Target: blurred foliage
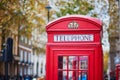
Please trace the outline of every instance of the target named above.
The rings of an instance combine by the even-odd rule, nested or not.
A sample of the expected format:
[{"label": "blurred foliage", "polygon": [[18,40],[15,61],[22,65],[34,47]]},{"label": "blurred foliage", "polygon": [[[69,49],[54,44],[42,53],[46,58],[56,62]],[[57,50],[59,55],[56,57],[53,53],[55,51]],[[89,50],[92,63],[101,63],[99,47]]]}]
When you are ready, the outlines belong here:
[{"label": "blurred foliage", "polygon": [[56,15],[59,17],[67,15],[76,14],[80,14],[84,15],[88,14],[88,12],[94,9],[94,5],[90,4],[88,1],[84,0],[74,0],[68,1],[63,0],[56,2],[56,4],[57,8],[58,7],[60,11],[55,13],[57,14]]},{"label": "blurred foliage", "polygon": [[[109,26],[110,24],[109,28],[108,32],[109,30],[109,36],[111,37],[113,37],[109,39],[112,39],[114,37],[117,37],[119,33],[119,29],[118,24],[119,20],[118,22],[119,17],[118,19],[119,15],[118,14],[118,1],[116,0],[117,1],[113,0],[109,0],[109,6],[110,4],[109,8],[110,22]],[[115,39],[116,38],[114,38],[114,39]]]},{"label": "blurred foliage", "polygon": [[[118,0],[109,0],[109,6],[110,4],[109,8],[109,12],[108,12],[110,16],[110,22],[108,32],[109,32],[109,36],[110,48],[110,52],[109,56],[110,58],[110,62],[113,62],[113,60],[114,62],[113,57],[116,56],[116,48],[117,46],[116,45],[119,38],[119,32],[120,34],[119,30],[120,32],[119,27],[119,11]],[[115,68],[115,65],[114,63],[110,63],[109,66],[111,66],[111,64],[114,64],[111,68],[112,70],[114,65]],[[111,57],[112,55],[112,59]]]},{"label": "blurred foliage", "polygon": [[5,37],[6,38],[9,36],[16,35],[17,37],[19,33],[19,36],[24,36],[28,38],[28,39],[32,39],[30,38],[35,35],[32,35],[32,31],[33,32],[36,28],[38,32],[37,34],[40,34],[44,32],[45,32],[45,28],[44,26],[46,22],[46,18],[44,16],[48,15],[45,13],[47,12],[45,8],[45,6],[46,6],[48,2],[45,0],[46,1],[36,0],[0,0],[0,28],[2,32],[2,43],[6,42],[5,41]]},{"label": "blurred foliage", "polygon": [[[28,32],[28,34],[31,34],[31,37],[29,38],[32,38],[32,46],[36,53],[41,53],[39,52],[43,53],[41,52],[45,53],[45,44],[43,44],[45,42],[41,41],[40,40],[39,34],[40,35],[41,35],[45,32],[45,28],[44,25],[45,27],[47,16],[46,18],[47,14],[47,10],[45,9],[45,5],[46,6],[48,2],[45,0],[46,1],[38,0],[28,0],[30,1],[26,0],[21,0],[20,5],[21,3],[21,8],[20,8],[22,13],[24,14],[22,15],[25,15],[27,22],[27,26],[26,24],[24,28],[24,25],[23,28],[25,32],[21,32],[23,33]],[[42,45],[43,46],[38,46],[41,45],[42,42]]]},{"label": "blurred foliage", "polygon": [[19,1],[17,0],[0,0],[0,29],[2,33],[1,38],[2,36],[2,44],[5,43],[5,39],[9,36],[12,36],[12,34],[17,35],[18,33],[18,28],[19,24],[17,24],[21,21],[19,21],[21,17],[22,19],[22,17],[19,6],[20,6]]},{"label": "blurred foliage", "polygon": [[104,71],[107,72],[108,66],[108,60],[109,56],[108,52],[105,52],[104,55]]},{"label": "blurred foliage", "polygon": [[44,8],[47,2],[43,4],[43,2],[38,0],[28,0],[30,1],[26,0],[0,0],[0,26],[2,26],[2,29],[6,36],[9,36],[11,32],[12,33],[13,33],[17,35],[18,27],[20,31],[19,31],[20,33],[18,34],[27,35],[25,36],[29,37],[31,36],[30,32],[31,33],[33,29],[38,28],[42,29],[40,30],[41,32],[45,30],[42,26],[45,25],[45,20],[43,16],[47,15],[45,14],[46,10]]},{"label": "blurred foliage", "polygon": [[39,31],[39,33],[41,33],[45,31],[44,26],[46,22],[44,16],[46,16],[45,12],[46,13],[45,7],[47,3],[46,1],[36,0],[28,0],[30,1],[26,0],[21,0],[20,2],[21,6],[20,9],[22,13],[25,17],[26,20],[25,25],[23,25],[24,32],[22,33],[27,32],[29,34],[37,28]]}]

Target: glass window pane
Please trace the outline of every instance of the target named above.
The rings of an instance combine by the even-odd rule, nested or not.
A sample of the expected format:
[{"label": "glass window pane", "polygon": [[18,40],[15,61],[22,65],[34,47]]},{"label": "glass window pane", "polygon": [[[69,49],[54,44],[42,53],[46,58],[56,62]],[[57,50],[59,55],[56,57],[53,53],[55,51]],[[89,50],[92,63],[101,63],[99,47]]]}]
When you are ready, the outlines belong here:
[{"label": "glass window pane", "polygon": [[88,76],[87,78],[87,72],[82,72],[81,75],[81,80],[87,80]]},{"label": "glass window pane", "polygon": [[71,69],[75,70],[73,69],[78,69],[78,56],[69,56],[69,63],[68,61],[69,70],[73,70]]},{"label": "glass window pane", "polygon": [[78,80],[81,80],[81,71],[79,71],[78,78]]},{"label": "glass window pane", "polygon": [[68,79],[71,80],[73,79],[72,72],[73,74],[73,71],[69,71]]},{"label": "glass window pane", "polygon": [[63,69],[67,69],[67,65],[68,59],[67,61],[67,56],[64,56],[63,59]]},{"label": "glass window pane", "polygon": [[67,69],[67,56],[58,56],[58,69]]},{"label": "glass window pane", "polygon": [[87,72],[85,71],[79,71],[78,80],[87,80],[88,76],[87,77]]},{"label": "glass window pane", "polygon": [[80,63],[79,66],[80,64],[80,69],[88,69],[88,56],[80,56],[79,60],[80,58],[79,63]]},{"label": "glass window pane", "polygon": [[76,70],[71,71],[67,72],[69,73],[68,78],[70,80],[78,80],[78,71]]},{"label": "glass window pane", "polygon": [[58,80],[67,80],[67,71],[58,71]]},{"label": "glass window pane", "polygon": [[78,69],[78,65],[79,67],[78,62],[78,56],[69,56],[69,64],[68,62],[69,66],[69,70],[74,70]]}]

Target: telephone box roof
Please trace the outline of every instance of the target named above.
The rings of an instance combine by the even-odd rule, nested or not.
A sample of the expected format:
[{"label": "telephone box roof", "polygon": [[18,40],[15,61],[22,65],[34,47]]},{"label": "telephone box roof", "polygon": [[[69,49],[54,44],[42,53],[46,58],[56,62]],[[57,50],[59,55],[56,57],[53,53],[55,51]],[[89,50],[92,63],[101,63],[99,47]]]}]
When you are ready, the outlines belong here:
[{"label": "telephone box roof", "polygon": [[47,29],[51,28],[49,27],[55,25],[57,23],[61,22],[65,20],[67,20],[70,19],[68,20],[73,19],[77,19],[85,21],[89,21],[90,23],[90,21],[99,26],[102,26],[102,23],[99,19],[92,17],[81,15],[71,15],[67,16],[64,16],[56,19],[50,22],[46,25],[46,29]]}]

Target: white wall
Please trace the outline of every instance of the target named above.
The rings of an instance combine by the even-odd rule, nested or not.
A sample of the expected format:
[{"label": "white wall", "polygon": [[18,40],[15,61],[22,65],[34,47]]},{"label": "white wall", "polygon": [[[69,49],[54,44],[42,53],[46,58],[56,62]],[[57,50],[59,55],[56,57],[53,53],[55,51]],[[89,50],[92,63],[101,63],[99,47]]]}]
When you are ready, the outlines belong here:
[{"label": "white wall", "polygon": [[[33,69],[33,76],[38,75],[40,77],[45,76],[45,69],[46,59],[45,54],[41,54],[37,55],[33,55],[33,64],[34,62]],[[38,67],[37,65],[38,63]],[[38,70],[38,74],[37,72]]]}]

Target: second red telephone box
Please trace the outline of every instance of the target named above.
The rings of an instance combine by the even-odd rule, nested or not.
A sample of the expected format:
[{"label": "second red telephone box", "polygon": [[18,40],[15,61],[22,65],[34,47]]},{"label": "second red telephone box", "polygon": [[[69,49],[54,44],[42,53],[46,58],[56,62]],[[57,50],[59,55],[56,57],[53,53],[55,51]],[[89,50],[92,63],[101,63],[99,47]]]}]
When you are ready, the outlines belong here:
[{"label": "second red telephone box", "polygon": [[54,21],[49,23],[46,27],[46,28],[48,39],[47,45],[46,50],[47,48],[46,55],[47,56],[46,59],[47,63],[46,64],[46,80],[103,80],[103,57],[101,41],[102,33],[102,24],[98,19],[84,16],[72,15],[70,16],[68,16],[60,18]]},{"label": "second red telephone box", "polygon": [[116,67],[116,80],[120,80],[120,64],[117,64]]}]

